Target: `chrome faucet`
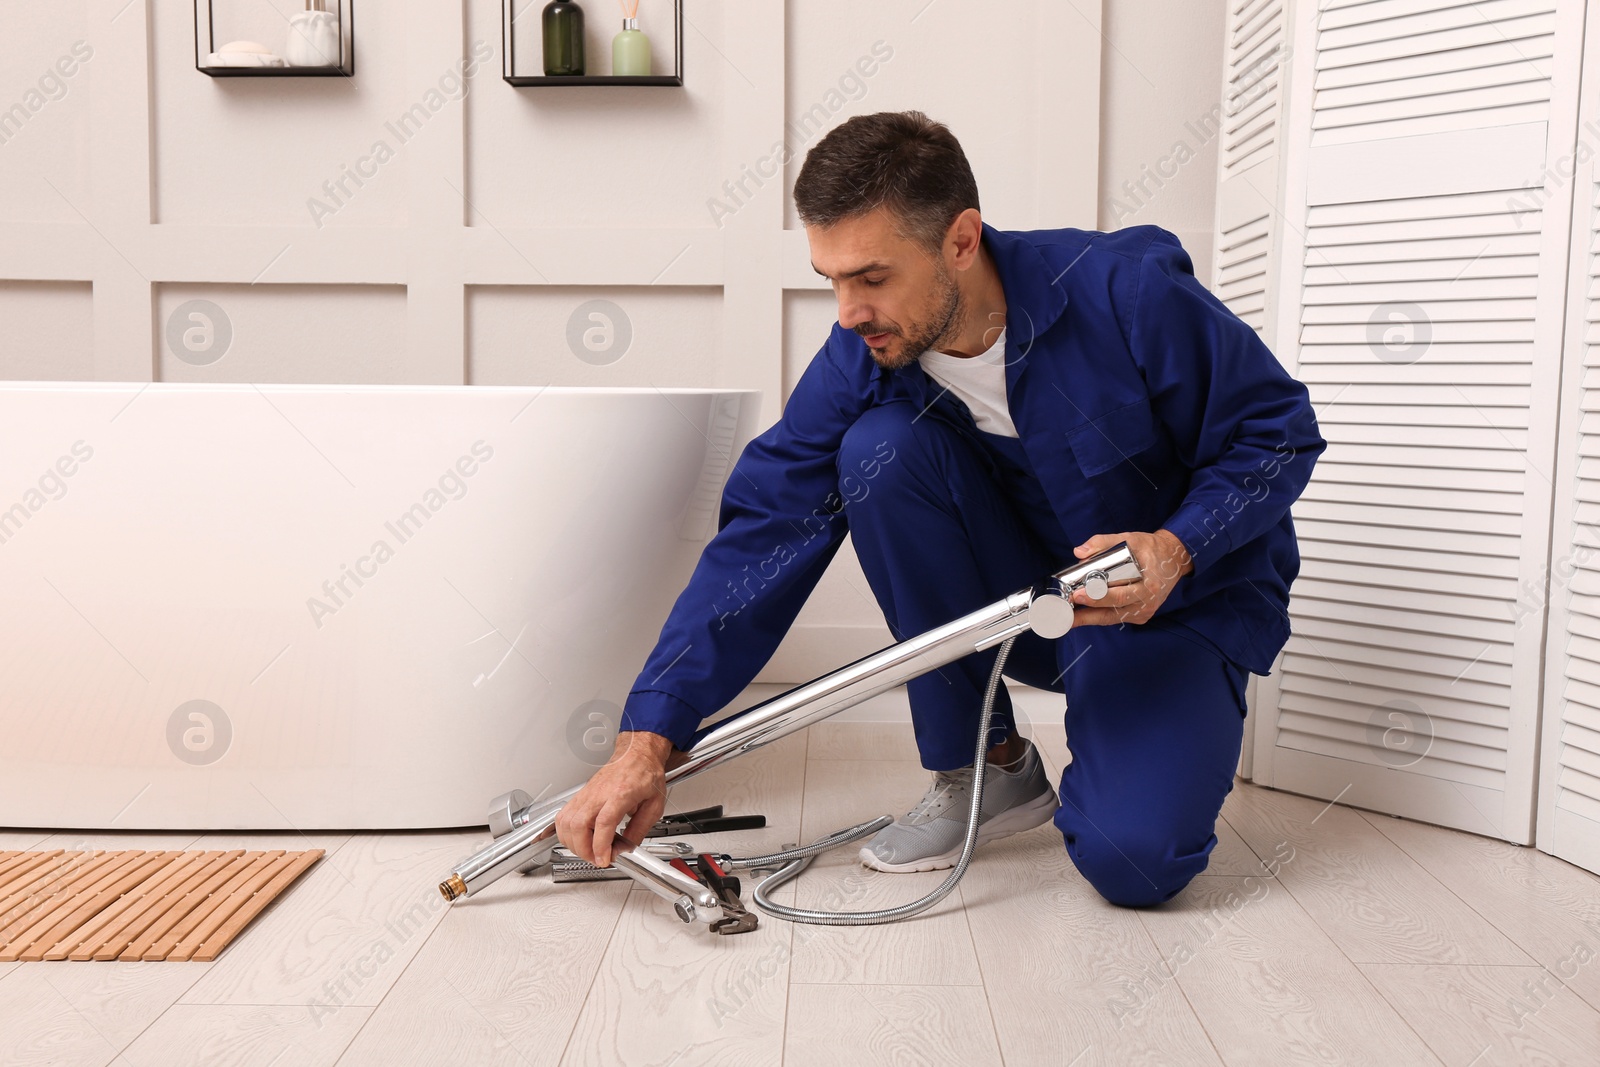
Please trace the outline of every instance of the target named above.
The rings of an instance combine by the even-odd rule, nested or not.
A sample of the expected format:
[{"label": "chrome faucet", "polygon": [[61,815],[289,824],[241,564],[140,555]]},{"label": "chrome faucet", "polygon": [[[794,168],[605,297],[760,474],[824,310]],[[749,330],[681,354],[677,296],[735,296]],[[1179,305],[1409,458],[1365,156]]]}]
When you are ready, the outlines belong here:
[{"label": "chrome faucet", "polygon": [[[1125,542],[1042,579],[991,604],[924,633],[888,647],[751,707],[718,725],[687,752],[685,761],[664,774],[668,785],[776,741],[920,675],[1030,630],[1048,639],[1060,638],[1071,629],[1074,606],[1070,595],[1082,588],[1091,599],[1103,599],[1112,585],[1138,581],[1143,574]],[[438,888],[448,902],[471,895],[512,871],[531,872],[546,864],[558,842],[553,825],[562,806],[582,788],[581,784],[547,800],[537,801],[516,789],[493,800],[488,820],[494,841],[457,864]],[[614,853],[613,862],[645,887],[673,902],[682,920],[713,922],[722,914],[702,884],[655,856],[635,850]]]}]

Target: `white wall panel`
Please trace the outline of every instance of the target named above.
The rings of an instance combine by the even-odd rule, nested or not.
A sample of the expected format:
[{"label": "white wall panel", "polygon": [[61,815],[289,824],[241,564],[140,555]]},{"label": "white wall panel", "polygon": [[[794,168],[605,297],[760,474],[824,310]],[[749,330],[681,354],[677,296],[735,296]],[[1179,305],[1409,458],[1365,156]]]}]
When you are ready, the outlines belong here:
[{"label": "white wall panel", "polygon": [[11,380],[93,380],[92,287],[86,282],[0,282],[0,321],[6,325],[0,332],[0,378]]},{"label": "white wall panel", "polygon": [[96,65],[83,1],[14,6],[7,8],[6,43],[0,50],[0,221],[25,221],[81,224],[80,208],[87,203],[89,190],[89,103]]},{"label": "white wall panel", "polygon": [[[499,81],[501,9],[497,2],[468,4],[467,44],[483,41],[495,47],[488,75],[466,99],[466,225],[492,228],[583,227],[601,231],[648,227],[715,228],[705,201],[727,176],[721,158],[730,115],[746,97],[782,94],[782,64],[770,60],[783,41],[753,42],[741,37],[738,20],[729,21],[730,0],[702,0],[685,4],[684,87],[556,87],[513,90]],[[639,27],[650,36],[664,74],[671,63],[671,0],[642,0]],[[608,67],[611,36],[621,24],[617,6],[586,5],[586,55],[603,52]],[[542,4],[535,4],[519,19],[536,27]],[[538,64],[538,54],[518,46],[518,58]],[[781,20],[781,7],[771,5],[772,22]]]},{"label": "white wall panel", "polygon": [[[150,106],[153,119],[154,222],[181,224],[290,226],[303,231],[306,241],[332,226],[403,226],[407,221],[407,174],[417,139],[436,132],[437,114],[404,126],[395,125],[420,96],[407,96],[406,12],[403,6],[355,3],[356,65],[353,78],[211,78],[194,69],[194,13],[189,4],[164,2],[150,4]],[[232,39],[252,39],[281,53],[289,15],[305,6],[297,0],[256,0],[249,4],[219,2],[215,9],[228,12],[239,28],[232,38],[218,25],[218,47]],[[444,74],[453,58],[442,53],[434,65]]]},{"label": "white wall panel", "polygon": [[[888,110],[917,109],[946,124],[961,142],[978,184],[985,220],[1000,228],[1093,227],[1097,153],[1087,149],[1097,138],[1098,110],[1099,5],[1032,3],[929,3],[925,0],[865,5],[847,0],[809,0],[789,7],[785,30],[789,49],[784,132],[791,154],[782,187],[791,191],[807,150],[824,132],[853,115]],[[785,226],[799,228],[791,197],[785,196]]]},{"label": "white wall panel", "polygon": [[[168,283],[156,286],[159,381],[417,384],[405,359],[405,289],[399,286],[351,285],[232,285]],[[200,329],[196,344],[185,343],[185,331]],[[227,330],[225,351],[221,344],[220,330]],[[198,306],[202,318],[190,318]]]},{"label": "white wall panel", "polygon": [[468,383],[478,385],[527,385],[671,387],[718,379],[731,373],[721,365],[723,301],[721,291],[713,287],[569,286],[471,286],[467,288]]}]

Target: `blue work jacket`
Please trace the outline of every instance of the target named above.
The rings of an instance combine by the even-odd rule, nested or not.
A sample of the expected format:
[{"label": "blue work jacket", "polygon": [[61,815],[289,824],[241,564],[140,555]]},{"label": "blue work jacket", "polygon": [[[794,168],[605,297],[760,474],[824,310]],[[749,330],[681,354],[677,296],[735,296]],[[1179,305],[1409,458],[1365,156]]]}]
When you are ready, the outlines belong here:
[{"label": "blue work jacket", "polygon": [[[1300,561],[1290,510],[1325,446],[1305,387],[1286,372],[1255,331],[1196,280],[1189,256],[1173,233],[1149,224],[1104,233],[1074,228],[1002,232],[984,223],[981,232],[1007,299],[1005,373],[1009,411],[1025,454],[1065,534],[1077,545],[1099,533],[1172,531],[1195,561],[1146,626],[1182,626],[1249,672],[1266,675],[1289,636],[1288,593]],[[722,493],[719,522],[626,700],[620,729],[654,731],[687,750],[703,732],[698,725],[730,704],[769,660],[845,537],[847,524],[837,460],[843,434],[865,410],[907,397],[923,409],[943,391],[916,363],[892,372],[877,365],[860,335],[835,323],[829,337],[797,382],[778,422],[745,446]]]}]

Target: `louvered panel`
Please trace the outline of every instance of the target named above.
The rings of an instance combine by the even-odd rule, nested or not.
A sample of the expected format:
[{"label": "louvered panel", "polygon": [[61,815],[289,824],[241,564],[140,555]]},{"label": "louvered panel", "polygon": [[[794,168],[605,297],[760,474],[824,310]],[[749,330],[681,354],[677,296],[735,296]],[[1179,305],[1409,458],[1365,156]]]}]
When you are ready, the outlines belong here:
[{"label": "louvered panel", "polygon": [[[1538,69],[1552,59],[1551,40],[1534,26],[1535,33],[1515,41],[1503,39],[1441,51],[1403,54],[1387,59],[1368,59],[1363,62],[1346,62],[1342,67],[1331,62],[1317,71],[1316,92],[1365,85],[1388,85],[1398,95],[1405,95],[1419,82],[1430,77],[1460,72],[1475,75],[1484,72],[1494,72],[1508,66],[1525,65]],[[1357,57],[1353,52],[1329,59],[1351,60]]]},{"label": "louvered panel", "polygon": [[1284,48],[1284,0],[1247,0],[1230,6],[1227,44],[1224,59],[1224,108],[1220,144],[1220,175],[1225,181],[1275,157],[1281,101]]},{"label": "louvered panel", "polygon": [[1506,471],[1521,472],[1525,465],[1519,453],[1509,449],[1492,450],[1454,448],[1448,456],[1441,457],[1436,450],[1424,447],[1396,446],[1384,444],[1342,442],[1337,450],[1333,450],[1333,461],[1374,464],[1390,464],[1428,469],[1438,464],[1441,458],[1447,461],[1443,466],[1461,470]]},{"label": "louvered panel", "polygon": [[[1285,707],[1283,714],[1282,747],[1295,750],[1302,739],[1332,750],[1329,754],[1336,759],[1373,764],[1374,736],[1383,732],[1377,725],[1369,722],[1342,723],[1335,719],[1304,715],[1293,708]],[[1497,791],[1504,788],[1504,769],[1478,767],[1474,761],[1478,754],[1473,747],[1456,745],[1436,738],[1419,740],[1419,745],[1426,745],[1427,755],[1407,765],[1408,770],[1427,774],[1430,778]],[[1328,736],[1330,726],[1343,726],[1342,736]]]},{"label": "louvered panel", "polygon": [[1498,495],[1515,494],[1520,490],[1520,475],[1510,471],[1494,471],[1395,466],[1329,461],[1324,458],[1317,465],[1314,487],[1351,485],[1356,487],[1378,489],[1385,487],[1470,489]]},{"label": "louvered panel", "polygon": [[[1515,343],[1530,344],[1537,325],[1532,318],[1524,318],[1456,321],[1450,317],[1450,309],[1437,306],[1421,306],[1421,313],[1431,318],[1431,344],[1435,346],[1476,341],[1498,344]],[[1302,336],[1308,345],[1346,344],[1351,345],[1371,345],[1371,327],[1377,326],[1377,334],[1384,335],[1383,324],[1369,320],[1365,322],[1313,323],[1302,326]],[[1410,337],[1402,335],[1395,345],[1416,343]]]},{"label": "louvered panel", "polygon": [[[1218,162],[1212,290],[1230,311],[1266,341],[1277,333],[1278,312],[1277,290],[1281,165],[1282,117],[1291,50],[1288,46],[1289,0],[1230,0],[1226,6],[1221,113],[1217,122]],[[1249,778],[1253,737],[1247,736],[1240,755],[1239,772]]]},{"label": "louvered panel", "polygon": [[[1392,307],[1413,303],[1431,324],[1433,341],[1440,343],[1482,335],[1482,331],[1463,330],[1458,324],[1492,323],[1491,336],[1499,341],[1531,340],[1534,324],[1535,301],[1531,299],[1479,300],[1446,300],[1406,301],[1398,298],[1383,302]],[[1323,343],[1342,337],[1347,340],[1357,335],[1353,330],[1338,331],[1320,330],[1316,328],[1332,326],[1359,327],[1363,338],[1369,337],[1368,328],[1374,324],[1370,318],[1360,318],[1358,312],[1372,309],[1375,302],[1350,304],[1326,301],[1324,297],[1316,303],[1307,303],[1302,318],[1308,339]]]},{"label": "louvered panel", "polygon": [[[1499,190],[1462,192],[1446,195],[1408,197],[1377,201],[1314,204],[1307,215],[1311,224],[1327,228],[1425,220],[1437,222],[1491,218],[1504,215],[1507,211],[1506,198]],[[1408,239],[1416,235],[1406,234]]]},{"label": "louvered panel", "polygon": [[1322,647],[1337,642],[1347,646],[1366,646],[1400,656],[1418,653],[1443,659],[1453,658],[1465,665],[1478,661],[1497,664],[1508,669],[1512,661],[1511,645],[1502,641],[1484,641],[1477,638],[1456,636],[1438,632],[1398,631],[1375,627],[1366,622],[1347,622],[1303,614],[1297,621],[1297,633]]},{"label": "louvered panel", "polygon": [[[1531,351],[1509,348],[1505,344],[1473,341],[1454,341],[1446,348],[1438,347],[1446,343],[1435,333],[1431,340],[1431,357],[1425,365],[1393,365],[1396,382],[1423,380],[1454,380],[1449,376],[1475,374],[1483,375],[1470,381],[1515,381],[1516,368],[1527,368],[1531,362]],[[1347,332],[1341,334],[1345,347],[1337,347],[1333,344],[1306,344],[1300,349],[1307,363],[1313,365],[1326,362],[1349,363],[1357,361],[1366,368],[1383,367],[1386,361],[1374,361],[1371,345],[1366,335]],[[1456,365],[1472,363],[1497,364],[1499,369],[1491,368],[1479,371]],[[1357,373],[1353,366],[1349,373]]]},{"label": "louvered panel", "polygon": [[[1372,748],[1367,731],[1374,728],[1388,728],[1395,725],[1374,714],[1371,706],[1304,694],[1286,694],[1284,728],[1286,732],[1302,734],[1306,739],[1361,746],[1367,750],[1343,757],[1365,761],[1371,758]],[[1506,732],[1503,728],[1445,719],[1431,724],[1432,740],[1426,758],[1457,765],[1460,779],[1496,789],[1502,784],[1498,779],[1504,772]]]},{"label": "louvered panel", "polygon": [[[1415,120],[1425,116],[1437,116],[1439,124],[1460,118],[1462,127],[1468,125],[1474,116],[1461,113],[1516,105],[1528,105],[1547,102],[1549,93],[1548,70],[1537,81],[1521,81],[1419,96],[1407,96],[1375,103],[1323,108],[1318,117],[1318,128],[1362,126],[1380,122],[1398,131],[1406,120]],[[1410,126],[1420,126],[1421,122],[1411,122]]]},{"label": "louvered panel", "polygon": [[[1352,506],[1303,497],[1296,507],[1296,523],[1304,523],[1303,536],[1313,540],[1328,540],[1369,544],[1375,550],[1408,546],[1443,552],[1454,551],[1474,555],[1504,554],[1517,545],[1517,534],[1503,529],[1511,524],[1499,516],[1479,516],[1470,521],[1455,520],[1449,525],[1416,521],[1417,509]],[[1500,525],[1499,531],[1478,529],[1479,525]]]},{"label": "louvered panel", "polygon": [[[1541,210],[1513,200],[1519,190],[1496,186],[1459,192],[1329,201],[1307,206],[1300,298],[1300,366],[1329,446],[1293,511],[1303,560],[1291,605],[1293,634],[1280,663],[1275,746],[1386,770],[1396,754],[1373,742],[1372,723],[1387,705],[1418,709],[1426,718],[1432,740],[1406,772],[1498,792],[1506,788],[1505,761],[1514,679],[1517,604],[1521,580],[1539,281]],[[1392,15],[1336,9],[1344,22],[1322,23],[1323,46],[1338,28],[1340,56],[1319,55],[1317,106],[1333,102],[1313,138],[1336,126],[1365,127],[1431,115],[1433,107],[1543,101],[1549,77],[1474,81],[1473,64],[1454,56],[1410,85],[1355,77],[1354,57],[1391,64],[1409,58],[1393,51],[1409,24],[1413,46],[1460,31],[1461,5],[1382,4]],[[1336,93],[1325,82],[1332,69],[1344,72]]]},{"label": "louvered panel", "polygon": [[[1382,424],[1351,424],[1332,419],[1323,426],[1323,435],[1331,444],[1358,443],[1406,446],[1422,446],[1443,451],[1457,447],[1481,450],[1505,450],[1521,455],[1527,448],[1527,433],[1516,430],[1504,430],[1493,427],[1437,427]],[[1448,455],[1431,456],[1434,462],[1448,461]]]},{"label": "louvered panel", "polygon": [[1370,668],[1412,669],[1449,678],[1452,682],[1470,671],[1476,681],[1510,685],[1510,655],[1496,655],[1495,648],[1509,648],[1509,642],[1441,639],[1431,643],[1411,634],[1391,642],[1375,628],[1312,624],[1296,631],[1296,637],[1314,648],[1317,655],[1341,662],[1355,662]]},{"label": "louvered panel", "polygon": [[[1564,593],[1563,634],[1551,634],[1552,653],[1561,655],[1560,730],[1556,745],[1554,810],[1587,820],[1591,837],[1582,854],[1593,857],[1600,853],[1600,535],[1596,532],[1600,519],[1600,207],[1600,183],[1591,183],[1588,199],[1590,206],[1587,278],[1584,293],[1582,368],[1577,394],[1576,430],[1579,435],[1573,458],[1574,473],[1571,521],[1550,578],[1554,596]],[[1556,841],[1556,853],[1570,856],[1576,842]],[[1570,834],[1574,823],[1564,819],[1561,828]]]},{"label": "louvered panel", "polygon": [[1502,63],[1490,62],[1464,70],[1452,69],[1408,78],[1398,83],[1393,81],[1363,82],[1340,86],[1331,71],[1326,86],[1318,95],[1319,104],[1326,109],[1339,109],[1426,97],[1445,93],[1478,91],[1491,87],[1511,87],[1547,80],[1551,74],[1550,57],[1518,58]]},{"label": "louvered panel", "polygon": [[1509,610],[1502,605],[1485,604],[1481,598],[1451,595],[1428,589],[1396,589],[1387,591],[1381,599],[1381,608],[1377,607],[1372,589],[1327,580],[1303,574],[1296,580],[1291,616],[1298,619],[1298,604],[1302,599],[1319,601],[1318,611],[1339,607],[1351,609],[1369,609],[1373,626],[1380,626],[1395,613],[1406,616],[1405,628],[1414,629],[1432,627],[1435,616],[1448,620],[1437,625],[1441,630],[1462,620],[1483,620],[1488,625],[1499,628],[1492,631],[1485,639],[1504,639],[1504,620],[1509,617]]},{"label": "louvered panel", "polygon": [[1580,773],[1571,767],[1562,766],[1557,774],[1557,786],[1562,795],[1561,810],[1581,817],[1591,824],[1600,824],[1600,800],[1593,799],[1600,795],[1600,778]]},{"label": "louvered panel", "polygon": [[1437,634],[1471,639],[1483,643],[1503,639],[1503,633],[1498,620],[1471,615],[1456,616],[1434,613],[1424,618],[1399,606],[1382,601],[1366,601],[1354,603],[1323,599],[1307,594],[1302,595],[1297,586],[1295,600],[1295,617],[1297,626],[1304,620],[1325,620],[1355,623],[1377,632]]},{"label": "louvered panel", "polygon": [[1573,571],[1568,581],[1571,592],[1592,596],[1600,595],[1600,576],[1590,567],[1580,567]]},{"label": "louvered panel", "polygon": [[[1600,605],[1592,598],[1574,592],[1569,598],[1566,606],[1569,613],[1568,625],[1569,633],[1583,635],[1600,641]],[[1600,707],[1600,702],[1592,706]]]},{"label": "louvered panel", "polygon": [[1381,1],[1318,12],[1316,70],[1310,111],[1311,145],[1318,146],[1548,120],[1556,27],[1555,0],[1500,0],[1409,5]]},{"label": "louvered panel", "polygon": [[1530,390],[1523,388],[1470,384],[1395,383],[1386,387],[1375,383],[1348,382],[1336,387],[1330,384],[1310,383],[1308,387],[1314,404],[1341,404],[1347,406],[1383,406],[1454,405],[1465,404],[1478,408],[1526,408],[1531,399]]},{"label": "louvered panel", "polygon": [[[1300,537],[1310,546],[1301,555],[1331,562],[1372,560],[1374,543],[1384,546],[1383,561],[1372,566],[1399,566],[1416,571],[1436,571],[1457,576],[1447,591],[1475,597],[1493,597],[1503,591],[1482,585],[1484,577],[1506,577],[1512,566],[1496,565],[1493,560],[1507,560],[1516,543],[1509,537],[1489,537],[1467,531],[1430,531],[1424,526],[1374,526],[1340,520],[1336,511],[1330,521],[1312,517],[1295,518]],[[1422,565],[1423,553],[1433,553],[1431,565]]]},{"label": "louvered panel", "polygon": [[[1508,687],[1479,681],[1471,673],[1461,678],[1412,670],[1410,664],[1400,668],[1381,667],[1356,659],[1336,659],[1313,640],[1293,637],[1285,651],[1281,687],[1284,692],[1305,692],[1366,703],[1368,711],[1398,697],[1414,699],[1433,716],[1503,725],[1507,718]],[[1427,659],[1418,655],[1414,661]]]},{"label": "louvered panel", "polygon": [[1330,422],[1358,424],[1380,424],[1398,421],[1412,427],[1477,427],[1488,426],[1500,429],[1527,429],[1528,413],[1526,409],[1500,405],[1479,405],[1461,402],[1466,398],[1458,393],[1453,404],[1435,406],[1408,404],[1398,397],[1393,404],[1360,404],[1341,397],[1336,403],[1330,402],[1326,412]]},{"label": "louvered panel", "polygon": [[[1369,759],[1371,748],[1363,734],[1374,726],[1371,706],[1312,695],[1295,693],[1286,695],[1284,709],[1295,714],[1285,717],[1285,730],[1306,734],[1308,738],[1329,739],[1364,745]],[[1506,730],[1488,725],[1443,720],[1433,725],[1433,743],[1428,753],[1429,757],[1497,775],[1504,772]],[[1499,782],[1479,777],[1478,784],[1497,787]]]},{"label": "louvered panel", "polygon": [[1318,71],[1468,48],[1482,43],[1505,42],[1554,32],[1554,0],[1481,0],[1441,5],[1430,11],[1395,15],[1378,15],[1379,4],[1370,5],[1365,13],[1372,16],[1341,27],[1327,20],[1320,24]]},{"label": "louvered panel", "polygon": [[[1467,597],[1493,598],[1503,594],[1505,588],[1493,583],[1494,579],[1515,579],[1518,570],[1514,560],[1471,552],[1454,553],[1432,547],[1412,530],[1381,530],[1338,523],[1306,523],[1300,535],[1305,547],[1300,557],[1329,563],[1328,574],[1340,563],[1398,568],[1418,574],[1443,574],[1448,584],[1435,585],[1434,589]],[[1382,541],[1387,546],[1381,566],[1370,563],[1375,541]]]},{"label": "louvered panel", "polygon": [[[1539,236],[1537,232],[1501,232],[1493,242],[1485,242],[1479,234],[1421,239],[1413,236],[1389,245],[1359,245],[1344,247],[1336,243],[1325,244],[1307,266],[1401,262],[1428,265],[1438,263],[1440,269],[1448,269],[1452,262],[1462,270],[1468,269],[1476,258],[1525,257],[1538,252]],[[1340,274],[1340,282],[1348,280]]]},{"label": "louvered panel", "polygon": [[1413,278],[1405,281],[1362,283],[1351,280],[1318,289],[1314,294],[1308,294],[1308,303],[1340,305],[1350,303],[1449,301],[1518,299],[1529,305],[1525,310],[1531,313],[1531,301],[1537,296],[1535,279],[1526,277],[1455,278],[1440,277],[1432,279]]},{"label": "louvered panel", "polygon": [[[1352,27],[1366,26],[1377,22],[1417,16],[1459,8],[1461,0],[1322,0],[1317,9],[1317,24],[1321,29],[1345,31]],[[1524,4],[1519,7],[1521,12],[1548,10],[1549,4]]]},{"label": "louvered panel", "polygon": [[1600,735],[1600,684],[1573,677],[1570,681],[1571,692],[1568,696],[1565,714],[1567,721],[1579,725],[1592,732]]},{"label": "louvered panel", "polygon": [[[1586,729],[1568,720],[1563,731],[1562,739],[1568,750],[1563,757],[1563,767],[1577,771],[1591,781],[1600,780],[1600,733]],[[1592,800],[1600,800],[1600,791],[1588,797]]]},{"label": "louvered panel", "polygon": [[[1321,221],[1330,213],[1320,206],[1312,209],[1308,223],[1318,227],[1314,247],[1400,241],[1413,242],[1447,238],[1516,236],[1521,228],[1516,212],[1507,209],[1503,200],[1499,211],[1460,215],[1436,214],[1413,218],[1385,218],[1375,212],[1371,218],[1361,221]],[[1451,211],[1456,197],[1426,197],[1439,213]],[[1365,208],[1373,205],[1344,205]],[[1485,244],[1480,241],[1478,247],[1483,250]]]},{"label": "louvered panel", "polygon": [[[1313,354],[1318,358],[1304,361],[1299,378],[1308,385],[1326,383],[1339,386],[1392,381],[1397,384],[1424,384],[1524,386],[1532,383],[1532,364],[1525,362],[1512,363],[1484,361],[1476,364],[1446,363],[1433,361],[1407,366],[1382,365],[1369,359],[1359,363],[1347,363],[1353,352],[1327,347],[1308,346],[1301,352]],[[1456,346],[1449,353],[1452,358],[1458,356],[1464,346]]]},{"label": "louvered panel", "polygon": [[1285,649],[1285,667],[1292,655],[1298,662],[1298,670],[1282,674],[1277,685],[1283,694],[1293,692],[1363,704],[1370,710],[1398,698],[1411,698],[1419,701],[1435,696],[1452,702],[1454,712],[1448,717],[1457,721],[1504,727],[1508,719],[1505,687],[1480,683],[1470,677],[1455,682],[1443,676],[1425,675],[1412,676],[1406,672],[1381,669],[1360,663],[1341,662],[1321,653],[1315,639],[1291,639],[1291,647]]},{"label": "louvered panel", "polygon": [[1569,638],[1567,647],[1569,666],[1568,677],[1593,683],[1600,684],[1600,641],[1581,634],[1574,633]]},{"label": "louvered panel", "polygon": [[[1460,573],[1464,572],[1479,573],[1492,577],[1516,580],[1518,575],[1517,561],[1494,556],[1451,553],[1432,548],[1408,549],[1388,543],[1385,558],[1394,565],[1418,572]],[[1337,541],[1321,540],[1302,533],[1302,556],[1334,562],[1358,563],[1371,557],[1371,546],[1359,541]]]},{"label": "louvered panel", "polygon": [[1373,283],[1447,279],[1510,278],[1530,276],[1536,272],[1537,256],[1508,254],[1497,256],[1480,256],[1427,260],[1401,259],[1385,262],[1348,262],[1337,266],[1314,264],[1305,268],[1304,281],[1312,285]]},{"label": "louvered panel", "polygon": [[1490,512],[1516,516],[1520,515],[1520,497],[1514,494],[1483,493],[1476,490],[1451,490],[1435,487],[1385,486],[1380,484],[1332,481],[1324,477],[1309,486],[1301,498],[1332,503],[1366,503],[1395,508],[1409,503],[1437,510],[1461,511],[1467,515]]},{"label": "louvered panel", "polygon": [[1309,553],[1303,555],[1302,564],[1314,564],[1318,575],[1347,585],[1369,587],[1369,595],[1375,597],[1384,595],[1383,591],[1395,587],[1408,588],[1413,584],[1426,584],[1435,592],[1473,598],[1488,606],[1498,599],[1516,597],[1515,581],[1481,577],[1470,574],[1452,574],[1445,572],[1423,572],[1402,567],[1392,567],[1381,564],[1364,564],[1324,559]]},{"label": "louvered panel", "polygon": [[1245,220],[1221,233],[1217,250],[1218,264],[1218,280],[1214,292],[1236,314],[1242,314],[1242,305],[1248,304],[1248,310],[1259,310],[1266,291],[1267,268],[1271,239],[1270,214],[1262,214]]}]

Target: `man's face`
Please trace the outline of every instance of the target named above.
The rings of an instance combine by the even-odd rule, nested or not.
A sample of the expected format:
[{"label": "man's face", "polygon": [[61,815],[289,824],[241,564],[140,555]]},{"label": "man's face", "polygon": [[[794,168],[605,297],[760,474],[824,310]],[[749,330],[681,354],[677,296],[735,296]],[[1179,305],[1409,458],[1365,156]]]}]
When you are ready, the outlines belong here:
[{"label": "man's face", "polygon": [[896,234],[888,212],[881,208],[865,215],[845,219],[825,229],[814,226],[807,228],[813,268],[830,279],[839,302],[839,323],[863,336],[874,360],[885,369],[898,369],[915,362],[922,353],[962,333],[967,308],[963,293],[946,265],[942,250],[938,255]]}]

